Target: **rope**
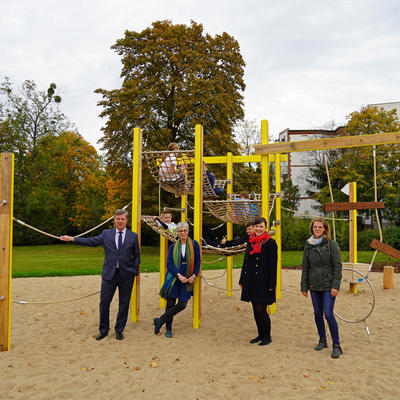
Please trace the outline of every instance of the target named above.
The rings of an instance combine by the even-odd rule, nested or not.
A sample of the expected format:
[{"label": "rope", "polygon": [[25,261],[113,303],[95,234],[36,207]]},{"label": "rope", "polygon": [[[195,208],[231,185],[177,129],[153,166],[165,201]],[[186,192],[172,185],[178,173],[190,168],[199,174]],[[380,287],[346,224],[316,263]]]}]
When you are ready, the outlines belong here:
[{"label": "rope", "polygon": [[[60,240],[60,237],[44,231],[34,227],[14,217],[13,216],[13,220],[19,224],[26,227],[38,232],[44,235]],[[91,232],[96,229],[112,220],[115,217],[113,216],[96,226],[88,230],[87,231],[77,235],[74,236],[76,237],[80,237],[85,235]],[[130,202],[121,209],[125,209],[128,207],[133,203],[131,202]]]},{"label": "rope", "polygon": [[223,270],[223,272],[217,276],[216,277],[212,277],[208,278],[209,280],[213,279],[211,280],[217,279],[225,275],[226,274],[226,270]]},{"label": "rope", "polygon": [[[333,204],[334,201],[333,194],[330,178],[329,170],[326,158],[326,154],[324,154],[324,159],[325,167],[327,175],[328,182],[331,200]],[[333,237],[336,242],[336,236],[335,217],[335,213],[336,212],[332,211],[332,215],[333,231]]]},{"label": "rope", "polygon": [[69,302],[75,301],[89,297],[97,294],[100,293],[100,289],[99,291],[86,295],[79,297],[71,299],[62,300],[56,301],[27,301],[11,300],[12,303],[21,304],[55,304]]},{"label": "rope", "polygon": [[218,259],[206,262],[207,261],[202,261],[202,264],[213,264],[223,259],[225,257],[222,257],[218,258]]},{"label": "rope", "polygon": [[203,274],[201,274],[202,279],[203,279],[205,284],[209,286],[219,290],[232,292],[233,291],[238,291],[242,289],[240,288],[236,289],[232,289],[222,288],[216,286],[210,282],[208,282],[206,278],[205,278]]},{"label": "rope", "polygon": [[[283,209],[290,212],[297,214],[297,215],[305,217],[309,219],[316,218],[321,217],[319,216],[315,216],[307,214],[305,214],[298,212],[298,211],[283,207],[280,207]],[[347,221],[350,219],[340,218],[336,218],[337,221]],[[325,217],[323,218],[327,219],[331,219],[333,218]]]}]

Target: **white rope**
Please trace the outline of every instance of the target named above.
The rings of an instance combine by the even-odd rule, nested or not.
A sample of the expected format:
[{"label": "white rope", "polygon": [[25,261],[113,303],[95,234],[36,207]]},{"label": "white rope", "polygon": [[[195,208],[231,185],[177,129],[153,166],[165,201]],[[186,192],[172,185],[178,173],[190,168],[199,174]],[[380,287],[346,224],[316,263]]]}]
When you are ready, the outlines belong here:
[{"label": "white rope", "polygon": [[[34,227],[14,217],[13,216],[13,220],[19,224],[26,227],[38,232],[44,235],[60,240],[60,237],[44,231]],[[80,237],[85,235],[91,232],[96,229],[112,220],[115,216],[112,216],[98,225],[88,230],[87,231],[77,235],[74,236],[76,237]],[[130,202],[121,209],[125,209],[124,210],[132,204],[132,202]]]},{"label": "white rope", "polygon": [[222,260],[224,257],[222,257],[218,258],[218,259],[206,262],[207,261],[202,261],[202,264],[213,264],[217,262]]},{"label": "white rope", "polygon": [[[319,218],[321,216],[315,216],[307,214],[305,214],[298,212],[298,211],[283,207],[280,207],[284,210],[297,214],[297,215],[305,217],[309,219],[315,218]],[[336,218],[337,221],[347,221],[350,219],[340,218]],[[323,218],[327,219],[331,219],[333,218],[325,217]]]},{"label": "white rope", "polygon": [[61,303],[70,302],[86,298],[97,294],[100,293],[100,289],[99,291],[86,295],[79,297],[71,299],[62,300],[56,301],[27,301],[11,300],[12,303],[21,304],[56,304]]},{"label": "white rope", "polygon": [[219,290],[232,292],[233,291],[240,291],[241,289],[242,288],[232,289],[222,288],[218,287],[211,283],[207,281],[207,280],[202,273],[201,275],[202,279],[203,279],[205,284],[209,286]]}]

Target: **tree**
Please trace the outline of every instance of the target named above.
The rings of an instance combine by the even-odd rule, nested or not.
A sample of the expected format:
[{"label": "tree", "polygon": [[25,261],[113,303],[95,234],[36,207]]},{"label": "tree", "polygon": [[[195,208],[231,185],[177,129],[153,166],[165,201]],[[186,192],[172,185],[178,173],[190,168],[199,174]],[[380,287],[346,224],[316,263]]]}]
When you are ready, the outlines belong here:
[{"label": "tree", "polygon": [[[182,149],[194,148],[194,124],[202,124],[204,128],[204,147],[206,155],[219,155],[231,151],[236,152],[238,147],[233,137],[233,128],[236,122],[243,118],[243,99],[242,92],[245,87],[243,77],[245,64],[241,55],[238,42],[231,36],[226,33],[213,37],[203,33],[203,26],[192,21],[190,26],[179,24],[175,25],[168,21],[157,21],[141,32],[125,31],[125,36],[117,41],[112,47],[122,58],[122,88],[113,90],[97,89],[95,93],[102,94],[102,100],[98,104],[104,108],[100,115],[107,119],[100,141],[106,153],[106,163],[111,172],[129,170],[132,164],[132,138],[133,128],[137,126],[143,129],[143,145],[146,150],[165,150],[169,142],[178,142]],[[147,177],[143,177],[143,182],[146,187]]]},{"label": "tree", "polygon": [[[339,190],[349,182],[357,182],[357,201],[374,201],[373,151],[371,146],[357,147],[341,150],[340,154],[330,167],[330,173],[334,194],[335,201],[349,201]],[[376,150],[377,176],[377,185],[378,201],[385,201],[385,208],[382,213],[384,217],[390,221],[400,224],[400,145],[379,145]],[[360,111],[356,111],[347,116],[348,122],[343,134],[347,136],[369,134],[375,134],[398,131],[400,130],[400,123],[395,110],[386,111],[382,108],[372,107],[363,107]],[[330,201],[329,188],[325,185],[319,193],[315,195],[315,199],[321,203]]]},{"label": "tree", "polygon": [[[32,178],[31,185],[31,191],[25,199],[26,207],[26,217],[31,225],[59,234],[66,233],[75,234],[81,231],[95,226],[104,214],[105,190],[105,175],[100,163],[100,159],[95,149],[76,132],[64,131],[57,136],[49,135],[40,138],[35,162],[29,166],[29,174]],[[43,237],[38,237],[27,232],[17,235],[18,240],[43,243]]]}]

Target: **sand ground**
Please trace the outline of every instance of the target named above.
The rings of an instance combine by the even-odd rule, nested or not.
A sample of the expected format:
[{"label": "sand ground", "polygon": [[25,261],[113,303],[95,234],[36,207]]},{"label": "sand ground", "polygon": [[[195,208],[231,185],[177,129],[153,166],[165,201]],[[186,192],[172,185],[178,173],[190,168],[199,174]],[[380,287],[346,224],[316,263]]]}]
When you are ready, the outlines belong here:
[{"label": "sand ground", "polygon": [[[370,278],[376,297],[376,306],[367,321],[370,337],[362,323],[348,323],[338,320],[344,355],[335,360],[330,357],[331,348],[318,352],[312,350],[317,341],[311,302],[299,293],[300,271],[283,271],[283,288],[282,299],[278,301],[276,313],[272,315],[272,345],[262,347],[247,343],[256,333],[250,305],[240,301],[240,291],[234,291],[232,297],[228,297],[225,291],[203,285],[202,298],[202,324],[199,330],[192,329],[192,304],[174,320],[174,339],[164,338],[164,328],[160,336],[154,336],[152,319],[160,314],[158,291],[159,274],[141,274],[141,313],[139,323],[128,322],[124,341],[117,341],[113,332],[99,343],[94,339],[98,331],[98,295],[73,302],[46,305],[12,304],[11,352],[0,352],[0,399],[7,399],[197,399],[343,399],[400,399],[399,379],[400,361],[400,274],[395,274],[395,290],[382,290],[382,273],[371,273]],[[100,276],[36,278],[13,279],[12,299],[32,301],[68,299],[95,292],[100,288]],[[358,295],[349,295],[347,283],[341,290],[336,307],[337,312],[348,320],[362,319],[370,310],[372,299],[371,292],[366,284],[360,285]],[[225,276],[215,279],[222,271],[206,271],[203,275],[217,286],[225,287]],[[111,322],[115,322],[117,295],[111,307]],[[234,272],[235,288],[239,271]]]}]

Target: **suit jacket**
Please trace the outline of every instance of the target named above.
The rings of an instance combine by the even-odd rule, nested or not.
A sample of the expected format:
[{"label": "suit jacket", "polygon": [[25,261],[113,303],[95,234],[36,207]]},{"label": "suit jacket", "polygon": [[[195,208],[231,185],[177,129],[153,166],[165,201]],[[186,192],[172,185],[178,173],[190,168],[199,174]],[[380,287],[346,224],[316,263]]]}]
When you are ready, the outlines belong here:
[{"label": "suit jacket", "polygon": [[140,254],[137,234],[126,228],[125,238],[121,249],[117,250],[115,239],[116,228],[104,230],[100,235],[90,238],[83,238],[75,237],[75,244],[93,247],[101,245],[103,246],[105,254],[102,273],[102,278],[106,280],[111,280],[115,273],[117,262],[118,262],[122,279],[128,279],[132,277],[132,275],[138,275],[140,262]]}]

